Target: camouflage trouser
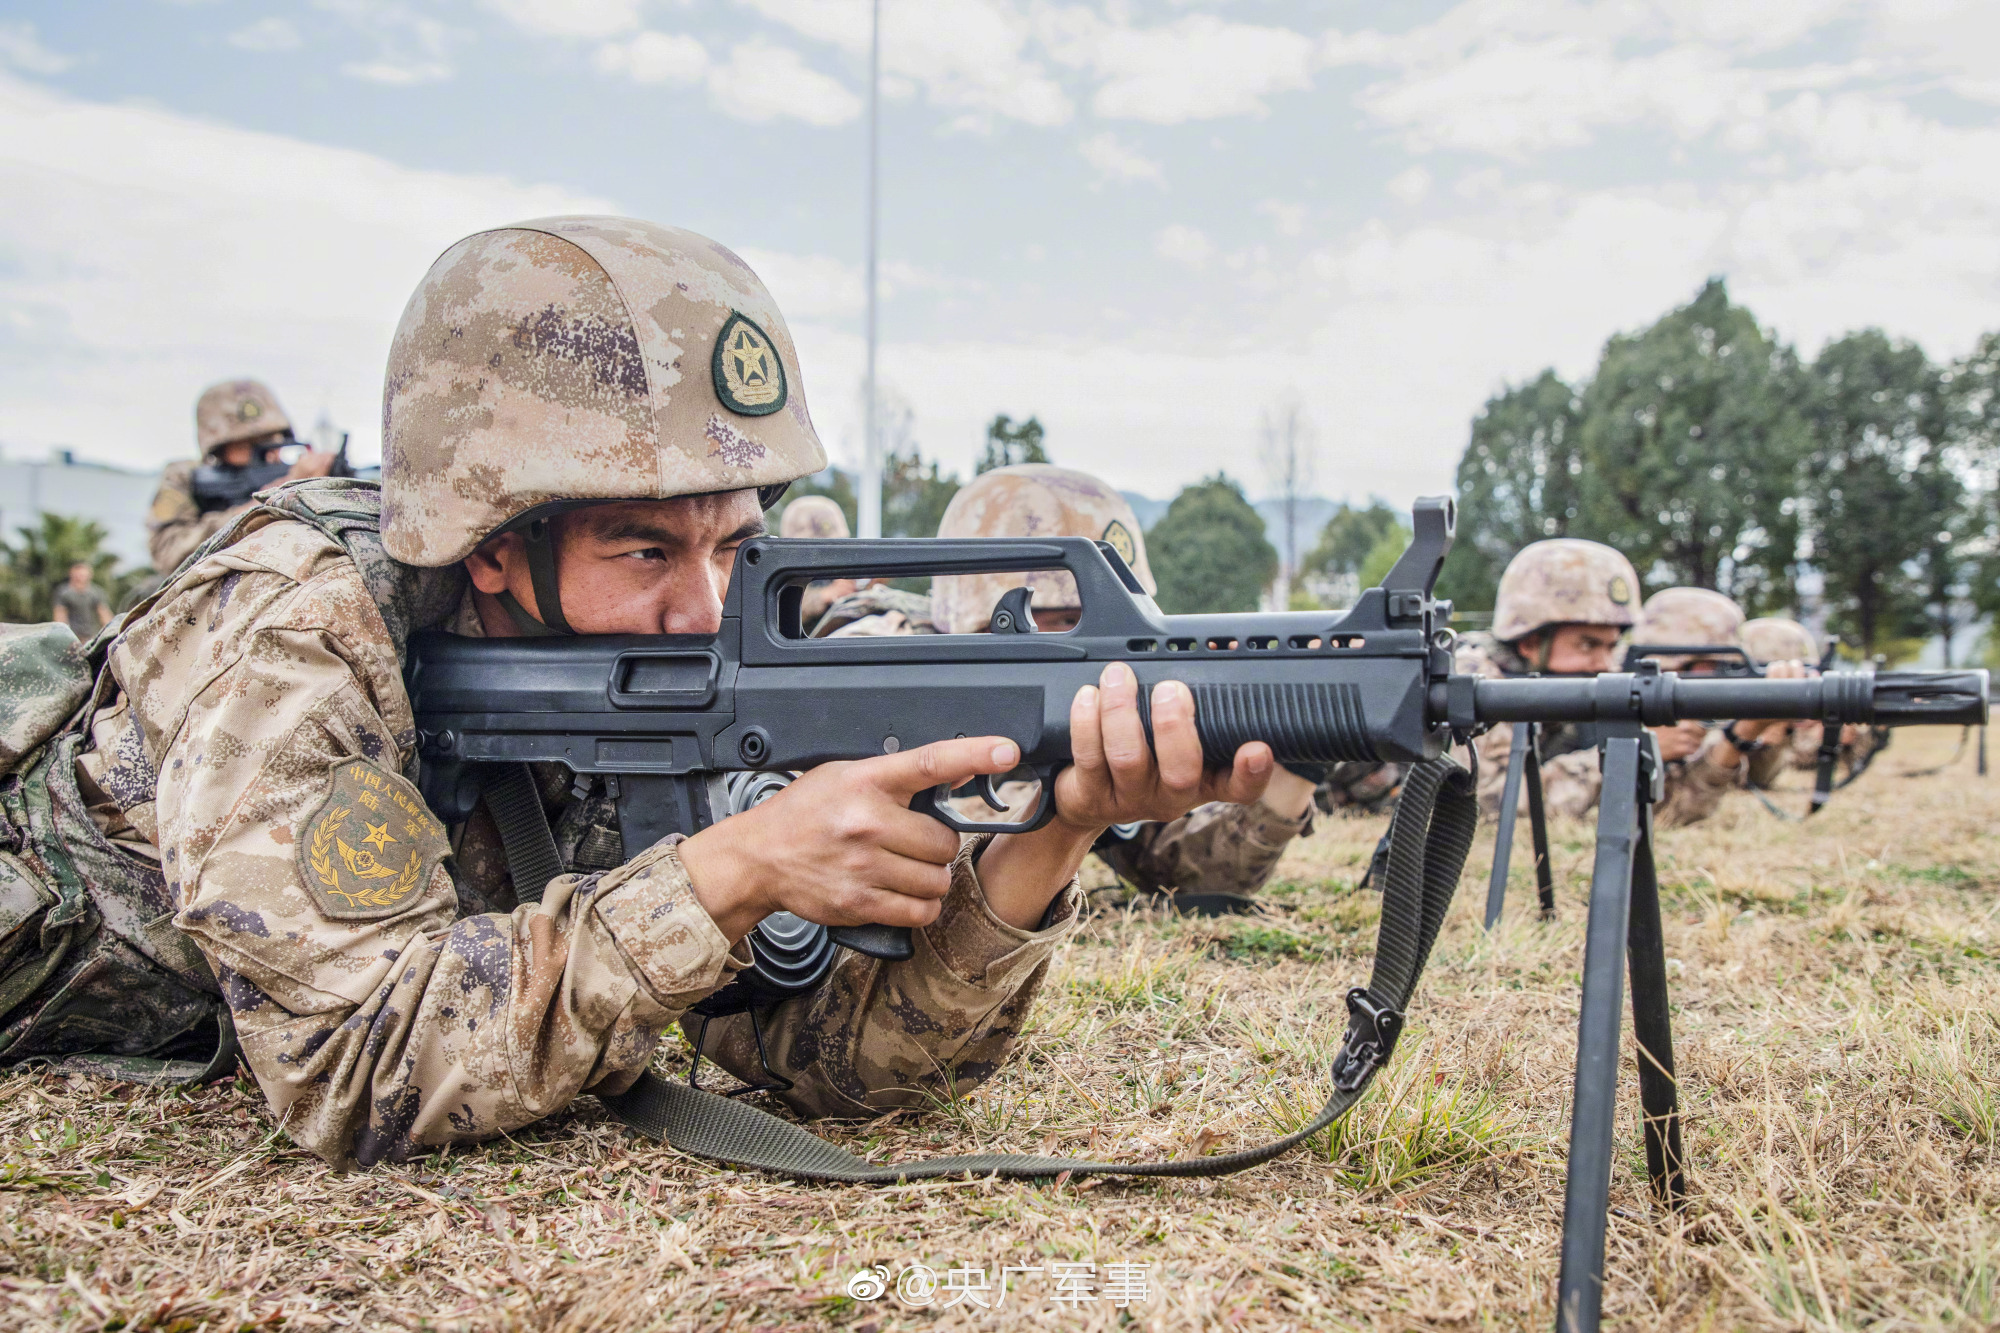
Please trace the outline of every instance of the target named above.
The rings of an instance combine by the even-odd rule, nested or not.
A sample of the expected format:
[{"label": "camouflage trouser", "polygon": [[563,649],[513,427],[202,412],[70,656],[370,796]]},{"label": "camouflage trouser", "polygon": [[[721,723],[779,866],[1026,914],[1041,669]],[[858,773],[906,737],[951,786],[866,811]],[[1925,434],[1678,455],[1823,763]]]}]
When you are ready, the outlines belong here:
[{"label": "camouflage trouser", "polygon": [[235,1064],[233,1032],[218,988],[197,948],[172,925],[173,908],[160,869],[113,847],[90,818],[77,785],[74,757],[79,735],[60,736],[24,768],[0,779],[0,1063],[41,1060],[133,1081],[178,1082],[226,1071]]}]

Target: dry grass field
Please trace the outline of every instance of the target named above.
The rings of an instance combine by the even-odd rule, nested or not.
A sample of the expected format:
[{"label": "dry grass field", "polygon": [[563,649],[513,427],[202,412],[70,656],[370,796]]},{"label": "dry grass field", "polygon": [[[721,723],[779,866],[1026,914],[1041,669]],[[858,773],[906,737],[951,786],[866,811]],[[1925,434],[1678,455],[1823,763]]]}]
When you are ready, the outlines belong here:
[{"label": "dry grass field", "polygon": [[[0,1326],[33,1329],[424,1328],[590,1330],[962,1326],[1545,1329],[1551,1325],[1590,829],[1556,828],[1561,919],[1540,924],[1518,856],[1509,918],[1490,939],[1478,928],[1490,834],[1475,854],[1393,1065],[1332,1139],[1234,1179],[1194,1182],[929,1183],[889,1189],[808,1186],[720,1169],[627,1136],[589,1099],[513,1140],[396,1168],[340,1176],[289,1145],[246,1080],[168,1093],[29,1072],[0,1077]],[[1908,733],[1812,824],[1782,823],[1740,796],[1707,826],[1662,835],[1660,865],[1694,1200],[1685,1216],[1663,1216],[1647,1198],[1629,1064],[1614,1177],[1606,1324],[1623,1329],[2000,1328],[2000,859],[2000,777],[1976,779],[1969,752],[1936,777],[1898,776],[1951,754],[1953,731]],[[1019,1055],[998,1078],[955,1107],[831,1132],[881,1157],[996,1148],[1141,1155],[1198,1153],[1260,1140],[1317,1109],[1344,1022],[1343,990],[1366,978],[1377,900],[1353,888],[1380,821],[1334,819],[1286,859],[1265,917],[1196,923],[1102,904],[1059,962]],[[892,1283],[911,1265],[965,1270],[925,1307],[849,1296],[849,1277],[879,1263]],[[1803,774],[1782,800],[1803,807]]]}]

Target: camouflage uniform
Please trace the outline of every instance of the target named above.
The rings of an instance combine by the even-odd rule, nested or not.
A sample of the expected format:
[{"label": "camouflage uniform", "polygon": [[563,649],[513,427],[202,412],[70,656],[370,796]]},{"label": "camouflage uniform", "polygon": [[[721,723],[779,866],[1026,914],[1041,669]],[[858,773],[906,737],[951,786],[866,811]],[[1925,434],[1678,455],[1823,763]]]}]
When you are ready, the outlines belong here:
[{"label": "camouflage uniform", "polygon": [[[1290,819],[1260,801],[1247,805],[1211,802],[1173,821],[1144,823],[1106,833],[1093,850],[1124,880],[1147,892],[1181,891],[1249,896],[1265,885],[1290,841],[1312,831],[1312,810]],[[1145,550],[1143,532],[1128,503],[1105,483],[1087,474],[1046,464],[1023,464],[982,473],[954,496],[936,534],[941,538],[1082,536],[1112,544],[1149,593],[1156,587]],[[840,634],[925,632],[913,626],[928,618],[933,633],[985,632],[999,598],[1014,587],[1030,586],[1034,609],[1077,608],[1081,599],[1073,575],[1056,570],[936,577],[929,617],[918,617],[913,608],[890,610],[846,624]],[[900,614],[912,629],[891,628],[893,618]],[[830,620],[857,598],[850,598],[828,614]]]},{"label": "camouflage uniform", "polygon": [[938,632],[931,620],[931,599],[924,595],[905,591],[878,583],[849,594],[833,603],[815,623],[811,632],[816,637],[889,636],[907,634],[934,634]]},{"label": "camouflage uniform", "polygon": [[[475,236],[446,252],[411,302],[392,350],[385,406],[385,490],[378,541],[373,486],[344,480],[300,483],[244,513],[117,635],[74,771],[100,838],[155,882],[180,938],[200,946],[261,1088],[293,1138],[334,1163],[403,1159],[446,1143],[484,1140],[552,1113],[580,1092],[626,1089],[651,1061],[661,1031],[744,963],[696,900],[671,838],[608,870],[589,865],[622,854],[601,799],[564,797],[563,774],[545,774],[544,796],[575,872],[551,881],[540,903],[516,903],[496,826],[484,808],[447,833],[414,788],[416,730],[401,675],[402,646],[416,627],[482,633],[459,559],[539,500],[571,497],[563,476],[581,460],[609,498],[734,489],[780,482],[824,464],[798,389],[790,338],[762,286],[736,256],[698,236],[620,219],[551,219]],[[775,1064],[799,1077],[788,1103],[815,1115],[918,1103],[977,1081],[1004,1059],[1055,946],[1075,924],[1076,886],[1057,894],[1038,932],[1016,930],[990,914],[973,865],[977,842],[961,850],[941,918],[917,932],[917,956],[893,965],[846,953],[825,990],[781,1005],[766,1019]],[[527,437],[466,404],[504,390],[517,411],[540,401],[561,432]],[[723,1065],[748,1076],[747,1015],[722,1021],[710,1041]],[[771,377],[790,384],[788,416],[740,426],[717,410],[788,406],[786,393],[759,394]],[[741,364],[682,376],[745,324]]]},{"label": "camouflage uniform", "polygon": [[228,443],[291,431],[291,424],[269,388],[255,380],[234,380],[210,386],[199,396],[196,407],[196,431],[201,460],[178,460],[167,465],[148,514],[149,550],[153,566],[162,576],[169,574],[194,550],[229,523],[243,508],[202,514],[193,493],[193,477],[196,469]]}]

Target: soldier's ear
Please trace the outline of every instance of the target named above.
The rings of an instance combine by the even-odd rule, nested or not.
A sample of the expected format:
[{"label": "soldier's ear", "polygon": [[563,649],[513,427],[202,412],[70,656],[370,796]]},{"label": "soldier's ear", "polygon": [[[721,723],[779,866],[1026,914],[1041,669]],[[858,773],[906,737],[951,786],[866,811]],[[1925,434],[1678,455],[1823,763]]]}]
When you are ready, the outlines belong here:
[{"label": "soldier's ear", "polygon": [[463,562],[474,585],[481,592],[494,596],[510,588],[510,576],[518,572],[525,584],[527,564],[524,539],[517,532],[507,532],[487,540],[472,551]]}]

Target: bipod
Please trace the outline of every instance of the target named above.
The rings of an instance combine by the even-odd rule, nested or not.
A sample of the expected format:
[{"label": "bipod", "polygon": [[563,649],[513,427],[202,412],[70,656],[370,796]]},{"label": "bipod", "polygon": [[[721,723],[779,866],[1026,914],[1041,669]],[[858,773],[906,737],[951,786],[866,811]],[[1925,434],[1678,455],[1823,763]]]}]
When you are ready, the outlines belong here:
[{"label": "bipod", "polygon": [[1625,976],[1630,971],[1648,1173],[1654,1197],[1677,1211],[1685,1205],[1686,1189],[1675,1080],[1662,925],[1653,848],[1653,804],[1660,797],[1663,769],[1654,739],[1636,722],[1606,723],[1600,756],[1603,779],[1586,937],[1571,1136],[1568,1156],[1557,1321],[1558,1333],[1595,1333],[1600,1323]]},{"label": "bipod", "polygon": [[1485,928],[1490,931],[1500,920],[1507,886],[1521,789],[1526,782],[1541,916],[1544,921],[1554,919],[1555,907],[1545,808],[1545,793],[1539,756],[1539,730],[1535,722],[1514,723],[1502,798],[1485,917]]}]

